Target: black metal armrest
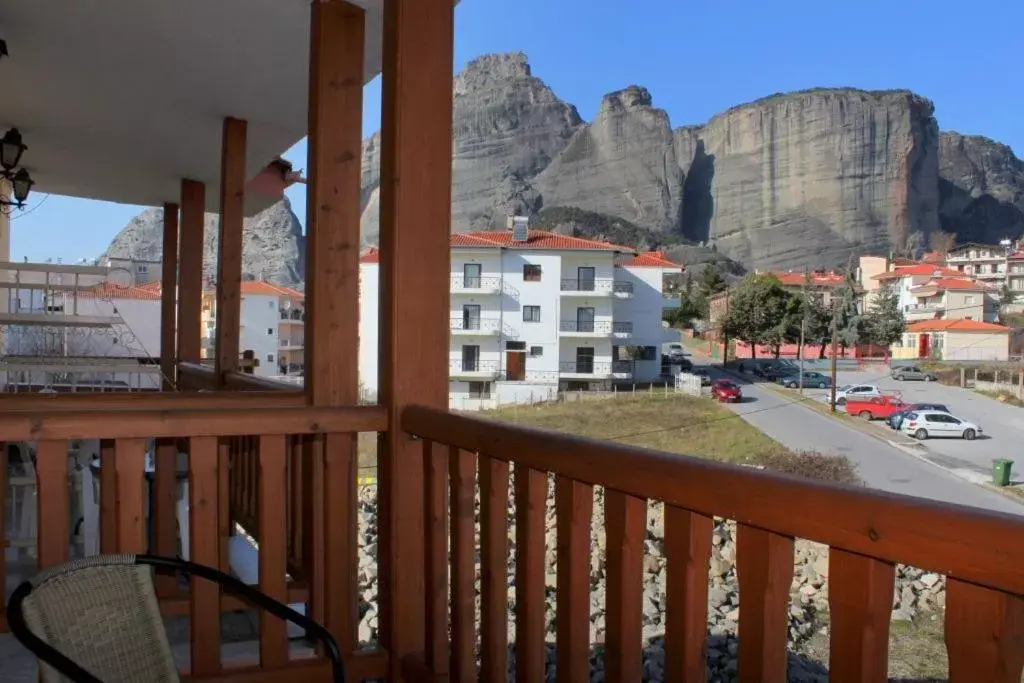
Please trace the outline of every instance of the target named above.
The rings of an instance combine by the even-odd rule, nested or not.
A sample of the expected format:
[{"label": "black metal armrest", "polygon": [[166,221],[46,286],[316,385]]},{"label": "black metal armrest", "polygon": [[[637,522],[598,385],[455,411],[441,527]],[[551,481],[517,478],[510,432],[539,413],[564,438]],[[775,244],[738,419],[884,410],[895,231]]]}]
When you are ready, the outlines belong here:
[{"label": "black metal armrest", "polygon": [[[171,571],[208,580],[218,584],[226,593],[239,597],[244,601],[281,619],[295,624],[302,628],[323,645],[332,668],[332,680],[336,683],[345,683],[345,672],[339,648],[333,637],[322,625],[232,576],[213,568],[178,558],[142,554],[134,557],[135,564]],[[104,683],[31,631],[24,619],[22,604],[33,590],[33,584],[26,580],[16,588],[8,603],[6,615],[12,634],[40,660],[55,669],[75,683]]]}]

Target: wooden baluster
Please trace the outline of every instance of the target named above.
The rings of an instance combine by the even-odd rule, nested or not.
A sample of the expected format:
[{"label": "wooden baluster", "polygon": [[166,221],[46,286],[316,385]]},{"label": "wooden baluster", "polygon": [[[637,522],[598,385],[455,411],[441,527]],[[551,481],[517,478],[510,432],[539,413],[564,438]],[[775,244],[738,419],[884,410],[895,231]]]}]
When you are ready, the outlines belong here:
[{"label": "wooden baluster", "polygon": [[67,441],[41,441],[36,444],[37,502],[37,564],[40,569],[59,564],[68,559],[70,542],[69,511],[68,446]]},{"label": "wooden baluster", "polygon": [[[287,604],[286,575],[286,521],[283,514],[285,494],[286,439],[284,435],[261,436],[259,443],[259,456],[260,480],[258,517],[261,535],[259,543],[258,564],[259,590],[269,597]],[[266,667],[279,667],[287,664],[289,658],[286,622],[261,609],[259,631],[260,665]]]},{"label": "wooden baluster", "polygon": [[218,523],[217,528],[219,569],[226,573],[230,573],[230,565],[229,544],[232,531],[232,520],[229,497],[230,460],[231,454],[230,442],[226,439],[220,439],[218,443],[218,472],[217,476],[218,490]]},{"label": "wooden baluster", "polygon": [[516,534],[515,588],[515,641],[516,683],[539,683],[546,680],[546,664],[545,625],[546,613],[545,556],[547,478],[545,473],[517,465],[514,470]]},{"label": "wooden baluster", "polygon": [[[190,502],[189,517],[190,561],[216,568],[219,562],[218,523],[218,490],[218,437],[199,437],[190,439],[189,452],[189,492]],[[218,675],[221,670],[220,647],[220,591],[217,584],[192,576],[190,584],[191,674],[196,677]]]},{"label": "wooden baluster", "polygon": [[794,539],[742,524],[737,524],[736,567],[740,593],[739,647],[738,674],[740,683],[787,683],[787,659],[789,592],[793,575],[794,551]]},{"label": "wooden baluster", "polygon": [[[153,545],[152,552],[160,556],[173,557],[177,554],[176,491],[177,483],[177,444],[175,439],[159,439],[156,444],[154,481],[152,506],[153,514]],[[177,577],[171,574],[158,574],[155,578],[155,587],[159,597],[167,597],[177,592]]]},{"label": "wooden baluster", "polygon": [[302,569],[302,579],[306,580],[306,559],[304,554],[303,519],[303,471],[302,442],[301,437],[293,436],[289,438],[289,475],[290,497],[289,517],[290,541],[289,551],[292,561]]},{"label": "wooden baluster", "polygon": [[422,443],[425,483],[425,495],[424,499],[426,564],[425,571],[426,665],[433,674],[441,675],[447,673],[449,664],[448,633],[448,467],[448,448],[424,439]]},{"label": "wooden baluster", "polygon": [[110,439],[103,439],[100,443],[100,553],[105,554],[114,554],[118,552],[117,485],[116,458],[115,441]]},{"label": "wooden baluster", "polygon": [[358,607],[356,598],[358,589],[358,521],[356,495],[357,459],[357,433],[332,433],[318,437],[324,448],[324,481],[328,492],[324,499],[327,534],[325,538],[325,572],[330,579],[326,584],[325,605],[327,626],[346,655],[356,650],[358,641]]},{"label": "wooden baluster", "polygon": [[454,683],[468,683],[477,681],[475,653],[476,638],[475,625],[475,515],[474,507],[476,484],[475,479],[476,459],[474,454],[452,447],[449,451],[452,576],[451,581],[452,608],[451,617],[452,644],[451,649],[450,680]]},{"label": "wooden baluster", "polygon": [[642,670],[643,569],[644,542],[646,535],[647,501],[610,489],[605,489],[605,521],[607,546],[606,567],[606,614],[607,634],[605,650],[605,680],[611,683],[640,683]]},{"label": "wooden baluster", "polygon": [[590,552],[590,534],[593,505],[593,486],[558,475],[556,482],[557,571],[556,586],[556,662],[557,678],[560,683],[589,683]]},{"label": "wooden baluster", "polygon": [[147,538],[145,496],[146,480],[145,475],[146,439],[121,439],[116,442],[115,449],[117,500],[117,553],[144,554],[147,549]]},{"label": "wooden baluster", "polygon": [[895,568],[892,564],[832,547],[829,551],[829,559],[830,665],[830,680],[836,683],[883,683],[887,681],[889,634],[895,575]]},{"label": "wooden baluster", "polygon": [[706,680],[708,578],[713,526],[712,518],[666,504],[664,508],[664,525],[665,553],[667,562],[666,657],[666,680],[702,683]]},{"label": "wooden baluster", "polygon": [[949,660],[949,683],[969,683],[984,681],[988,683],[1019,683],[1024,667],[1024,600],[1016,596],[972,584],[948,576],[946,591],[945,637]]},{"label": "wooden baluster", "polygon": [[479,473],[481,500],[481,681],[504,681],[506,677],[508,654],[508,624],[507,620],[508,600],[507,588],[508,542],[509,464],[505,461],[481,456],[479,462]]}]

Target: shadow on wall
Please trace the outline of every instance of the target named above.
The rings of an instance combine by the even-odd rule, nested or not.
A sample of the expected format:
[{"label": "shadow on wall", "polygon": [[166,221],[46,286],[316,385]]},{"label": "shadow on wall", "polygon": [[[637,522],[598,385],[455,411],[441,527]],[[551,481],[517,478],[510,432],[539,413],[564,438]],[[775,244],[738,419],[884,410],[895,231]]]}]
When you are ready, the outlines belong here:
[{"label": "shadow on wall", "polygon": [[710,225],[714,212],[714,202],[712,194],[712,186],[715,170],[715,156],[706,154],[704,140],[697,140],[693,160],[683,184],[682,234],[685,238],[698,243],[708,242],[710,234]]}]

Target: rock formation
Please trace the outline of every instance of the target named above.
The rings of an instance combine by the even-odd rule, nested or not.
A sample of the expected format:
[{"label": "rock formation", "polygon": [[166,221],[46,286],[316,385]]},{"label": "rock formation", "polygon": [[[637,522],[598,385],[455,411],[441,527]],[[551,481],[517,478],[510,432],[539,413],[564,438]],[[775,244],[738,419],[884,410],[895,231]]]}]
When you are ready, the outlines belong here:
[{"label": "rock formation", "polygon": [[[305,240],[301,226],[288,201],[284,199],[245,221],[243,225],[243,277],[262,280],[286,286],[300,285],[304,282],[305,260]],[[163,211],[160,207],[146,210],[134,218],[113,240],[104,256],[145,260],[160,260],[162,256]],[[208,212],[204,218],[203,272],[205,277],[214,278],[216,274],[219,215]]]},{"label": "rock formation", "polygon": [[1018,239],[1024,232],[1024,161],[1016,157],[1008,146],[981,136],[967,136],[954,132],[943,132],[940,136],[940,163],[939,167],[940,215],[943,230],[957,235],[958,241],[973,241],[996,243],[1003,238]]},{"label": "rock formation", "polygon": [[[633,85],[605,96],[592,123],[582,122],[574,106],[563,101],[532,72],[524,54],[485,55],[469,63],[454,79],[452,230],[503,229],[507,213],[529,214],[537,226],[619,241],[640,248],[714,247],[714,253],[752,268],[832,267],[846,264],[851,254],[905,252],[926,246],[929,235],[943,227],[962,240],[992,241],[1024,233],[1024,165],[1007,147],[983,138],[939,133],[931,101],[910,92],[819,89],[775,95],[728,110],[702,125],[672,128],[668,115],[656,107],[647,89]],[[254,220],[247,232],[247,272],[290,283],[301,278],[302,239],[293,215],[277,207],[278,220]],[[379,231],[380,133],[363,141],[361,196],[363,243],[376,244]],[[135,220],[111,246],[151,254],[159,251],[158,211],[148,211]]]}]

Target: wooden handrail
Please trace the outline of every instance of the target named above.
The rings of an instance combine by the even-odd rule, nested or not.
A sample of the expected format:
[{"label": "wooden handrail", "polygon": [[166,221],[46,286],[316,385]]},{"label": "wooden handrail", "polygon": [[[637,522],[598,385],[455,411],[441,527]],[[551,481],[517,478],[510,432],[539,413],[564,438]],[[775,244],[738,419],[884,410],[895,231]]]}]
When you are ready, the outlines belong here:
[{"label": "wooden handrail", "polygon": [[386,409],[379,406],[353,406],[337,408],[303,407],[219,410],[112,411],[47,412],[0,415],[0,442],[84,439],[100,437],[107,439],[142,439],[187,436],[193,437],[267,435],[315,434],[380,431],[386,429],[387,419]]},{"label": "wooden handrail", "polygon": [[202,410],[284,408],[305,405],[305,400],[301,393],[274,391],[215,392],[130,392],[47,394],[36,393],[14,394],[0,394],[0,415],[15,412],[28,412],[47,413],[73,411],[92,411],[96,410],[125,412],[175,410],[187,409]]},{"label": "wooden handrail", "polygon": [[230,390],[253,391],[268,391],[281,392],[302,395],[304,390],[296,385],[282,382],[241,372],[230,371],[225,373],[225,385]]},{"label": "wooden handrail", "polygon": [[892,563],[908,564],[1009,593],[1024,595],[1024,521],[1012,515],[877,491],[799,478],[695,458],[566,435],[561,433],[419,406],[409,406],[400,415],[403,430],[420,437],[543,472],[552,472],[576,481],[650,499],[707,516],[730,518],[741,524],[790,537],[798,537]]}]

